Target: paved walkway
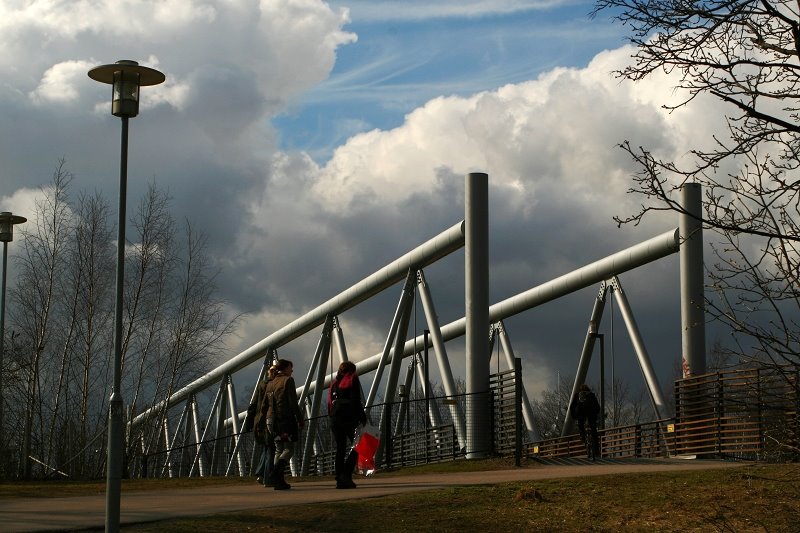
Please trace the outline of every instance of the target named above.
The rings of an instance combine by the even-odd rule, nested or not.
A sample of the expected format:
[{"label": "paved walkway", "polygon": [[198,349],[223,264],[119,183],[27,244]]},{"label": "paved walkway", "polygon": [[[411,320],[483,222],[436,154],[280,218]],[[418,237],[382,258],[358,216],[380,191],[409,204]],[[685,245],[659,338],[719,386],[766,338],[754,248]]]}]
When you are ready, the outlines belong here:
[{"label": "paved walkway", "polygon": [[[358,488],[354,490],[335,490],[332,480],[295,482],[290,491],[275,491],[255,484],[219,485],[198,488],[157,491],[124,491],[121,500],[121,524],[155,521],[181,517],[210,515],[252,509],[335,501],[353,498],[356,493],[359,498],[383,496],[446,487],[609,474],[707,469],[740,466],[744,463],[717,461],[672,459],[653,461],[601,461],[596,464],[578,460],[572,464],[543,465],[509,470],[405,476],[376,476],[358,479]],[[95,528],[103,530],[105,521],[105,494],[88,496],[59,498],[20,498],[0,499],[0,532],[47,531],[66,531]]]}]

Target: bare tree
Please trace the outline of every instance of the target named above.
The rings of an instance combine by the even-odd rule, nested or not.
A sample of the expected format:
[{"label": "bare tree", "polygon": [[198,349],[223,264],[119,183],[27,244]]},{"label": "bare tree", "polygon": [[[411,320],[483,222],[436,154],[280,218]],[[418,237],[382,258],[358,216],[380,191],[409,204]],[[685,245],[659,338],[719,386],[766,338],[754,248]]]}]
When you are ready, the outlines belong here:
[{"label": "bare tree", "polygon": [[59,281],[63,278],[70,226],[70,211],[67,194],[67,189],[74,176],[65,168],[65,162],[62,158],[58,163],[49,187],[43,190],[43,198],[37,202],[35,216],[22,228],[23,248],[17,286],[10,291],[15,312],[12,316],[13,325],[21,337],[26,351],[17,353],[19,369],[24,375],[25,389],[22,396],[25,400],[20,452],[20,464],[23,477],[29,478],[31,474],[31,454],[35,438],[37,446],[43,434],[42,401],[43,381],[47,376],[42,366],[48,361],[44,357],[47,350],[52,350],[54,335],[52,325],[58,302]]},{"label": "bare tree", "polygon": [[[127,357],[136,359],[136,372],[131,386],[134,391],[132,414],[140,412],[172,394],[175,390],[206,371],[223,346],[224,338],[233,331],[238,317],[226,317],[225,304],[214,296],[216,271],[210,263],[206,250],[206,237],[194,232],[189,221],[185,222],[183,239],[175,239],[175,224],[168,212],[170,197],[152,185],[140,207],[136,223],[141,239],[134,254],[136,281],[131,285],[129,311],[131,330]],[[134,446],[141,441],[147,451],[158,443],[167,412],[163,411],[156,414],[150,424],[139,425],[141,433],[130,436],[128,456],[132,460],[135,454]]]},{"label": "bare tree", "polygon": [[705,191],[703,225],[713,231],[714,264],[707,269],[714,297],[707,298],[707,312],[730,329],[732,342],[717,348],[736,360],[745,359],[775,366],[800,364],[798,316],[800,297],[799,215],[800,118],[797,101],[800,93],[800,9],[797,2],[764,0],[682,2],[670,1],[598,0],[594,14],[606,10],[631,30],[629,41],[636,46],[630,65],[617,72],[620,77],[635,81],[645,79],[657,72],[671,73],[676,81],[676,94],[683,97],[669,109],[686,106],[701,95],[717,99],[726,105],[727,130],[710,139],[710,148],[692,150],[690,157],[679,162],[660,159],[645,147],[636,147],[628,140],[621,144],[640,168],[630,192],[644,196],[645,202],[639,212],[618,218],[618,223],[638,222],[652,210],[682,211],[675,191],[685,182],[699,182]]},{"label": "bare tree", "polygon": [[[22,476],[32,476],[31,459],[44,464],[45,475],[61,469],[73,477],[95,477],[101,475],[106,460],[99,443],[106,429],[112,343],[114,228],[109,225],[108,205],[99,194],[81,194],[74,206],[66,193],[73,178],[61,160],[49,186],[45,188],[30,223],[23,230],[23,249],[19,258],[18,277],[10,292],[14,305],[9,315],[13,330],[9,345],[8,371],[4,381],[11,390],[7,422],[22,430],[14,433],[9,448],[18,450],[16,471]],[[156,403],[207,369],[212,359],[218,355],[226,335],[233,330],[237,317],[227,317],[225,304],[214,296],[216,272],[205,251],[205,237],[195,234],[187,221],[185,234],[176,239],[176,225],[169,212],[169,197],[152,183],[134,218],[139,242],[126,244],[125,316],[123,348],[123,398],[131,401],[131,414]],[[11,459],[3,457],[4,472],[10,472]]]}]

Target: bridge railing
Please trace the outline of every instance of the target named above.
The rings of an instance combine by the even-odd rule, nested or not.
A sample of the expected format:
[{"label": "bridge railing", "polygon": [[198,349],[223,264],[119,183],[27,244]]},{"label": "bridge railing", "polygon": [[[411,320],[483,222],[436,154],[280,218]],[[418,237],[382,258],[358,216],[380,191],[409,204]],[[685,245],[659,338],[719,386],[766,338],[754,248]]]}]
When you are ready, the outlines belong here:
[{"label": "bridge railing", "polygon": [[[676,380],[674,388],[676,414],[674,418],[599,430],[602,458],[640,457],[645,458],[694,455],[770,461],[795,460],[800,456],[800,403],[798,367],[777,367],[723,371]],[[585,447],[577,434],[532,443],[526,452],[534,457],[557,458],[586,456]]]},{"label": "bridge railing", "polygon": [[[465,456],[465,451],[460,445],[452,415],[451,405],[456,402],[464,413],[468,409],[467,394],[429,397],[412,394],[398,401],[376,404],[371,407],[367,414],[371,422],[377,426],[382,418],[382,449],[378,459],[378,469],[386,469],[454,460]],[[215,439],[208,439],[198,442],[189,435],[181,442],[176,442],[155,452],[139,455],[129,475],[135,477],[169,477],[251,475],[262,451],[262,446],[254,442],[252,432],[242,432]],[[491,416],[481,424],[495,437],[490,441],[491,449],[481,450],[487,455],[513,455],[518,449],[520,458],[528,433],[522,424],[521,401],[516,383],[522,378],[519,369],[490,375]],[[307,442],[309,428],[313,427],[312,443],[313,453],[304,471],[308,475],[327,475],[333,473],[333,456],[334,444],[328,416],[318,416],[301,430],[295,452],[294,471],[300,472],[299,460],[303,444]],[[237,453],[246,458],[242,465],[236,459]]]}]

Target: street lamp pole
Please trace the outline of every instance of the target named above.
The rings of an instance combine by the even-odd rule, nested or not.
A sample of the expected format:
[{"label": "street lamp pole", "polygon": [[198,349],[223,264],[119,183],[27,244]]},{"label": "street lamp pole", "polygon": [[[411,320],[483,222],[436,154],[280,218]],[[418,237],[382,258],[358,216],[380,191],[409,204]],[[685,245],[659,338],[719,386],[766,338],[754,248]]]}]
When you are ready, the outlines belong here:
[{"label": "street lamp pole", "polygon": [[139,93],[140,87],[160,84],[165,80],[164,74],[154,69],[138,65],[136,61],[122,60],[115,63],[97,67],[89,71],[89,77],[99,82],[112,85],[112,115],[120,117],[122,121],[119,194],[114,334],[113,387],[109,403],[109,413],[107,459],[106,514],[105,532],[118,532],[120,524],[120,508],[121,482],[124,459],[124,441],[123,402],[121,390],[122,344],[122,325],[125,245],[127,170],[128,148],[128,119],[138,115]]},{"label": "street lamp pole", "polygon": [[25,217],[16,216],[9,212],[0,212],[0,239],[3,243],[2,276],[2,287],[0,291],[0,453],[4,453],[5,443],[3,428],[3,418],[4,400],[2,378],[3,367],[4,363],[5,315],[6,276],[7,268],[7,244],[13,240],[13,226],[27,221]]}]

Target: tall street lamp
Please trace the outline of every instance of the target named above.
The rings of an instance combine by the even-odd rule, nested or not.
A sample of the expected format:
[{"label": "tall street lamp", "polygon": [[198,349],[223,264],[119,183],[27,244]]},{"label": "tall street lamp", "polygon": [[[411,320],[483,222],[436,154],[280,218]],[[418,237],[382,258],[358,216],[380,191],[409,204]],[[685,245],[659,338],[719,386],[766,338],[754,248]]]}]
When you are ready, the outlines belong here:
[{"label": "tall street lamp", "polygon": [[139,103],[139,90],[141,86],[156,85],[165,82],[165,75],[157,70],[139,65],[136,61],[122,60],[115,63],[96,67],[88,72],[89,77],[99,82],[112,85],[112,115],[121,117],[122,123],[119,198],[115,306],[113,386],[109,404],[109,413],[107,461],[106,516],[105,531],[110,532],[119,532],[121,482],[124,454],[123,402],[120,389],[122,357],[122,325],[126,206],[128,138],[128,119],[137,116]]},{"label": "tall street lamp", "polygon": [[3,243],[2,276],[2,288],[0,291],[0,450],[2,450],[4,441],[3,426],[3,394],[2,375],[4,359],[4,342],[5,334],[4,330],[5,314],[6,277],[7,267],[7,244],[13,240],[13,225],[23,223],[28,219],[21,216],[16,216],[9,212],[0,212],[0,239]]}]

